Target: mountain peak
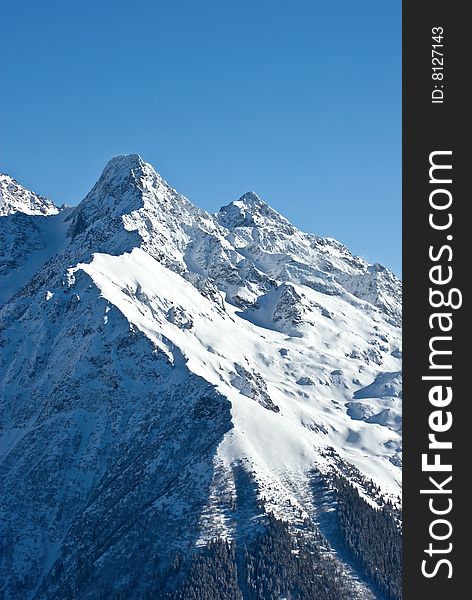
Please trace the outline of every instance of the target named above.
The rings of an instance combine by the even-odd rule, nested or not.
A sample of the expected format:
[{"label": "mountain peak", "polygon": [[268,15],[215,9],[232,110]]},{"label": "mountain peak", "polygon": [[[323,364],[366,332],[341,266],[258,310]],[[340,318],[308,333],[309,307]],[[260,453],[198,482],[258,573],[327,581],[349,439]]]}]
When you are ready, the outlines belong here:
[{"label": "mountain peak", "polygon": [[262,200],[260,198],[255,191],[248,191],[239,198],[238,202],[244,203],[250,205],[266,205],[266,203]]},{"label": "mountain peak", "polygon": [[17,213],[21,213],[31,215],[47,216],[48,215],[56,214],[60,211],[50,200],[42,196],[36,194],[20,185],[17,181],[7,174],[0,174],[0,216],[5,216]]},{"label": "mountain peak", "polygon": [[[177,227],[174,222],[177,214],[182,215],[182,210],[191,204],[169,186],[150,164],[146,162],[137,154],[115,156],[107,163],[96,183],[71,216],[71,223],[67,235],[73,240],[81,235],[88,245],[96,250],[96,245],[109,252],[112,247],[114,252],[125,252],[147,240],[155,240],[160,234],[161,244],[164,238],[169,241]],[[135,232],[132,243],[129,234],[130,230]]]},{"label": "mountain peak", "polygon": [[105,239],[115,228],[118,223],[118,230],[121,231],[122,216],[143,207],[142,194],[144,189],[152,185],[153,181],[159,178],[152,166],[142,160],[139,154],[117,155],[109,160],[92,189],[76,208],[70,217],[71,223],[67,234],[73,239],[84,233],[91,228],[100,232],[99,235]]},{"label": "mountain peak", "polygon": [[257,227],[274,223],[288,225],[289,223],[287,219],[281,215],[264,201],[253,191],[249,191],[236,200],[227,205],[222,207],[217,215],[218,222],[222,225],[230,229],[237,227]]},{"label": "mountain peak", "polygon": [[146,164],[143,160],[140,155],[136,154],[126,154],[122,155],[118,155],[110,159],[106,165],[103,171],[104,173],[110,170],[125,171],[129,171],[133,169],[139,169],[143,168]]},{"label": "mountain peak", "polygon": [[129,154],[125,155],[119,155],[110,159],[104,168],[98,181],[105,181],[108,185],[121,186],[125,181],[132,182],[136,182],[145,176],[146,172],[155,175],[154,169],[137,154]]},{"label": "mountain peak", "polygon": [[89,195],[95,195],[99,189],[102,195],[121,196],[130,192],[138,190],[139,193],[157,191],[165,192],[174,191],[154,168],[151,164],[143,160],[141,156],[137,154],[117,155],[108,161],[100,177]]}]

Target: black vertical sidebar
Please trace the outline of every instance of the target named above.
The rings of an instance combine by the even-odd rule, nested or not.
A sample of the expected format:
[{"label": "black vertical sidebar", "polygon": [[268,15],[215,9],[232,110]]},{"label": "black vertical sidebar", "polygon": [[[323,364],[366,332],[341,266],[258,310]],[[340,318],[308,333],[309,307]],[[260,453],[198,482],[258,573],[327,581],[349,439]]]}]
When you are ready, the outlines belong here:
[{"label": "black vertical sidebar", "polygon": [[[467,490],[472,482],[472,426],[470,410],[471,402],[472,360],[470,304],[465,288],[472,276],[472,235],[470,218],[472,165],[470,158],[472,102],[467,97],[470,89],[472,26],[466,16],[467,3],[411,0],[403,2],[403,177],[404,397],[403,404],[404,472],[404,581],[403,600],[453,600],[470,596],[470,553],[472,500]],[[446,430],[436,434],[437,441],[452,442],[452,449],[430,450],[427,462],[431,463],[438,452],[440,464],[452,464],[452,472],[422,470],[422,454],[428,453],[429,435],[435,433],[431,426]],[[434,289],[442,290],[446,297],[451,288],[463,293],[462,308],[441,307],[436,309],[431,306],[429,292]],[[450,386],[453,394],[451,403],[440,407],[431,405],[429,394],[434,385],[444,386],[433,398],[444,400],[446,386]],[[432,177],[436,182],[430,183],[430,159],[434,151],[433,162],[453,168],[432,170]],[[431,338],[440,335],[453,338],[433,340],[433,349],[446,350],[445,354],[431,355]],[[430,315],[440,312],[446,314],[440,321],[445,330],[452,323],[450,332],[439,331],[439,319]],[[452,377],[444,380],[422,380],[423,376]],[[451,226],[444,229],[434,229],[429,218],[439,227]],[[432,283],[431,279],[445,281],[450,277],[449,283]],[[436,294],[433,301],[440,305],[440,294]],[[453,420],[450,429],[446,429],[450,416]],[[435,409],[442,413],[430,417]],[[452,293],[455,302],[460,295]],[[452,482],[444,483],[451,474]],[[430,268],[442,265],[431,273]],[[434,492],[422,494],[421,489]]]}]

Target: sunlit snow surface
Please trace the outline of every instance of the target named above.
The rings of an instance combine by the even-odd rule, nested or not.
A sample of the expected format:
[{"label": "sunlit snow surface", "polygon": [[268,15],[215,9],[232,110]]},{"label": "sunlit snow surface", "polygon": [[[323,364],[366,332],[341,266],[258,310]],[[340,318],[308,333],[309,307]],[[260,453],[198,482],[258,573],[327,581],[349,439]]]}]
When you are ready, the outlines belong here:
[{"label": "sunlit snow surface", "polygon": [[[274,330],[274,324],[267,314],[256,325],[241,316],[241,311],[226,302],[224,313],[180,276],[165,268],[141,249],[134,249],[131,253],[116,257],[96,253],[91,263],[77,266],[91,276],[105,298],[116,307],[135,325],[172,357],[167,340],[182,351],[191,370],[216,386],[220,392],[231,400],[234,429],[227,434],[218,452],[226,463],[247,458],[261,479],[274,479],[283,490],[287,473],[293,474],[295,482],[303,483],[303,474],[315,466],[324,468],[326,460],[320,457],[319,449],[327,445],[336,448],[341,456],[352,463],[387,490],[395,494],[399,491],[401,472],[390,460],[401,445],[400,422],[395,429],[347,416],[346,402],[351,402],[355,393],[372,383],[379,372],[378,366],[350,357],[354,348],[362,356],[380,337],[389,340],[382,364],[382,371],[394,372],[399,370],[400,362],[390,354],[400,345],[399,331],[379,318],[376,320],[339,298],[326,296],[311,289],[295,286],[296,290],[316,305],[322,303],[333,316],[327,319],[319,309],[310,313],[310,325],[298,326],[299,337]],[[236,375],[235,364],[241,364],[248,370],[260,374],[266,383],[269,395],[281,412],[272,412],[239,392],[233,381]],[[382,398],[369,398],[370,416],[388,410],[400,416],[400,400],[381,391]],[[187,328],[172,323],[168,312],[175,307],[193,325]]]}]

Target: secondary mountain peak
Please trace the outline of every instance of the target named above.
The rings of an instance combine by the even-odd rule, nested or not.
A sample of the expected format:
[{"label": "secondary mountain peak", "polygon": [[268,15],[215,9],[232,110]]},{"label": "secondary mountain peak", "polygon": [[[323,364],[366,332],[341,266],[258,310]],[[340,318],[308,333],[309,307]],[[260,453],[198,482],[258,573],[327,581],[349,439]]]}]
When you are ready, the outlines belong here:
[{"label": "secondary mountain peak", "polygon": [[218,222],[225,227],[232,229],[238,227],[257,227],[266,224],[283,224],[288,225],[289,223],[287,219],[281,215],[264,201],[253,191],[249,191],[238,199],[225,206],[222,207],[217,215]]},{"label": "secondary mountain peak", "polygon": [[0,173],[0,216],[10,215],[16,213],[21,213],[31,215],[45,215],[57,214],[59,210],[52,201],[25,188],[9,175]]}]

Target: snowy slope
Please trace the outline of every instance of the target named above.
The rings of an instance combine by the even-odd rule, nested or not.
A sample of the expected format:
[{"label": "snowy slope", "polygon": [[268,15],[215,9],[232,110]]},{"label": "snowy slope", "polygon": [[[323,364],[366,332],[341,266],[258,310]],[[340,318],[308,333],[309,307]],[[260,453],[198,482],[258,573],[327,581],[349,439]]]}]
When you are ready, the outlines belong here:
[{"label": "snowy slope", "polygon": [[49,216],[25,214],[19,211],[9,216],[0,216],[0,246],[2,250],[0,257],[0,307],[27,283],[45,264],[48,260],[55,256],[66,243],[67,215],[70,209],[64,209],[60,213]]},{"label": "snowy slope", "polygon": [[[310,488],[314,473],[335,473],[348,463],[358,475],[352,480],[374,505],[362,478],[372,479],[387,497],[397,499],[401,484],[401,283],[389,270],[362,260],[336,241],[301,232],[251,192],[212,215],[193,206],[135,154],[112,159],[87,197],[74,209],[31,217],[22,187],[11,189],[7,215],[0,218],[0,233],[12,249],[25,234],[15,219],[39,218],[28,237],[33,241],[9,267],[0,315],[1,477],[6,486],[1,534],[9,551],[3,565],[5,598],[62,598],[79,559],[99,567],[102,579],[121,568],[125,574],[130,554],[139,556],[141,545],[166,538],[160,560],[166,562],[177,548],[186,551],[218,535],[230,538],[255,526],[233,507],[241,497],[238,474],[242,467],[254,483],[255,497],[264,498],[266,510],[296,525],[316,515],[316,500]],[[155,568],[152,556],[142,558],[144,572]],[[80,598],[92,597],[85,587]]]},{"label": "snowy slope", "polygon": [[58,209],[51,201],[24,188],[8,175],[0,174],[0,261],[0,307],[22,287],[43,267],[45,263],[63,247],[65,240],[66,228],[64,222],[70,209]]}]

